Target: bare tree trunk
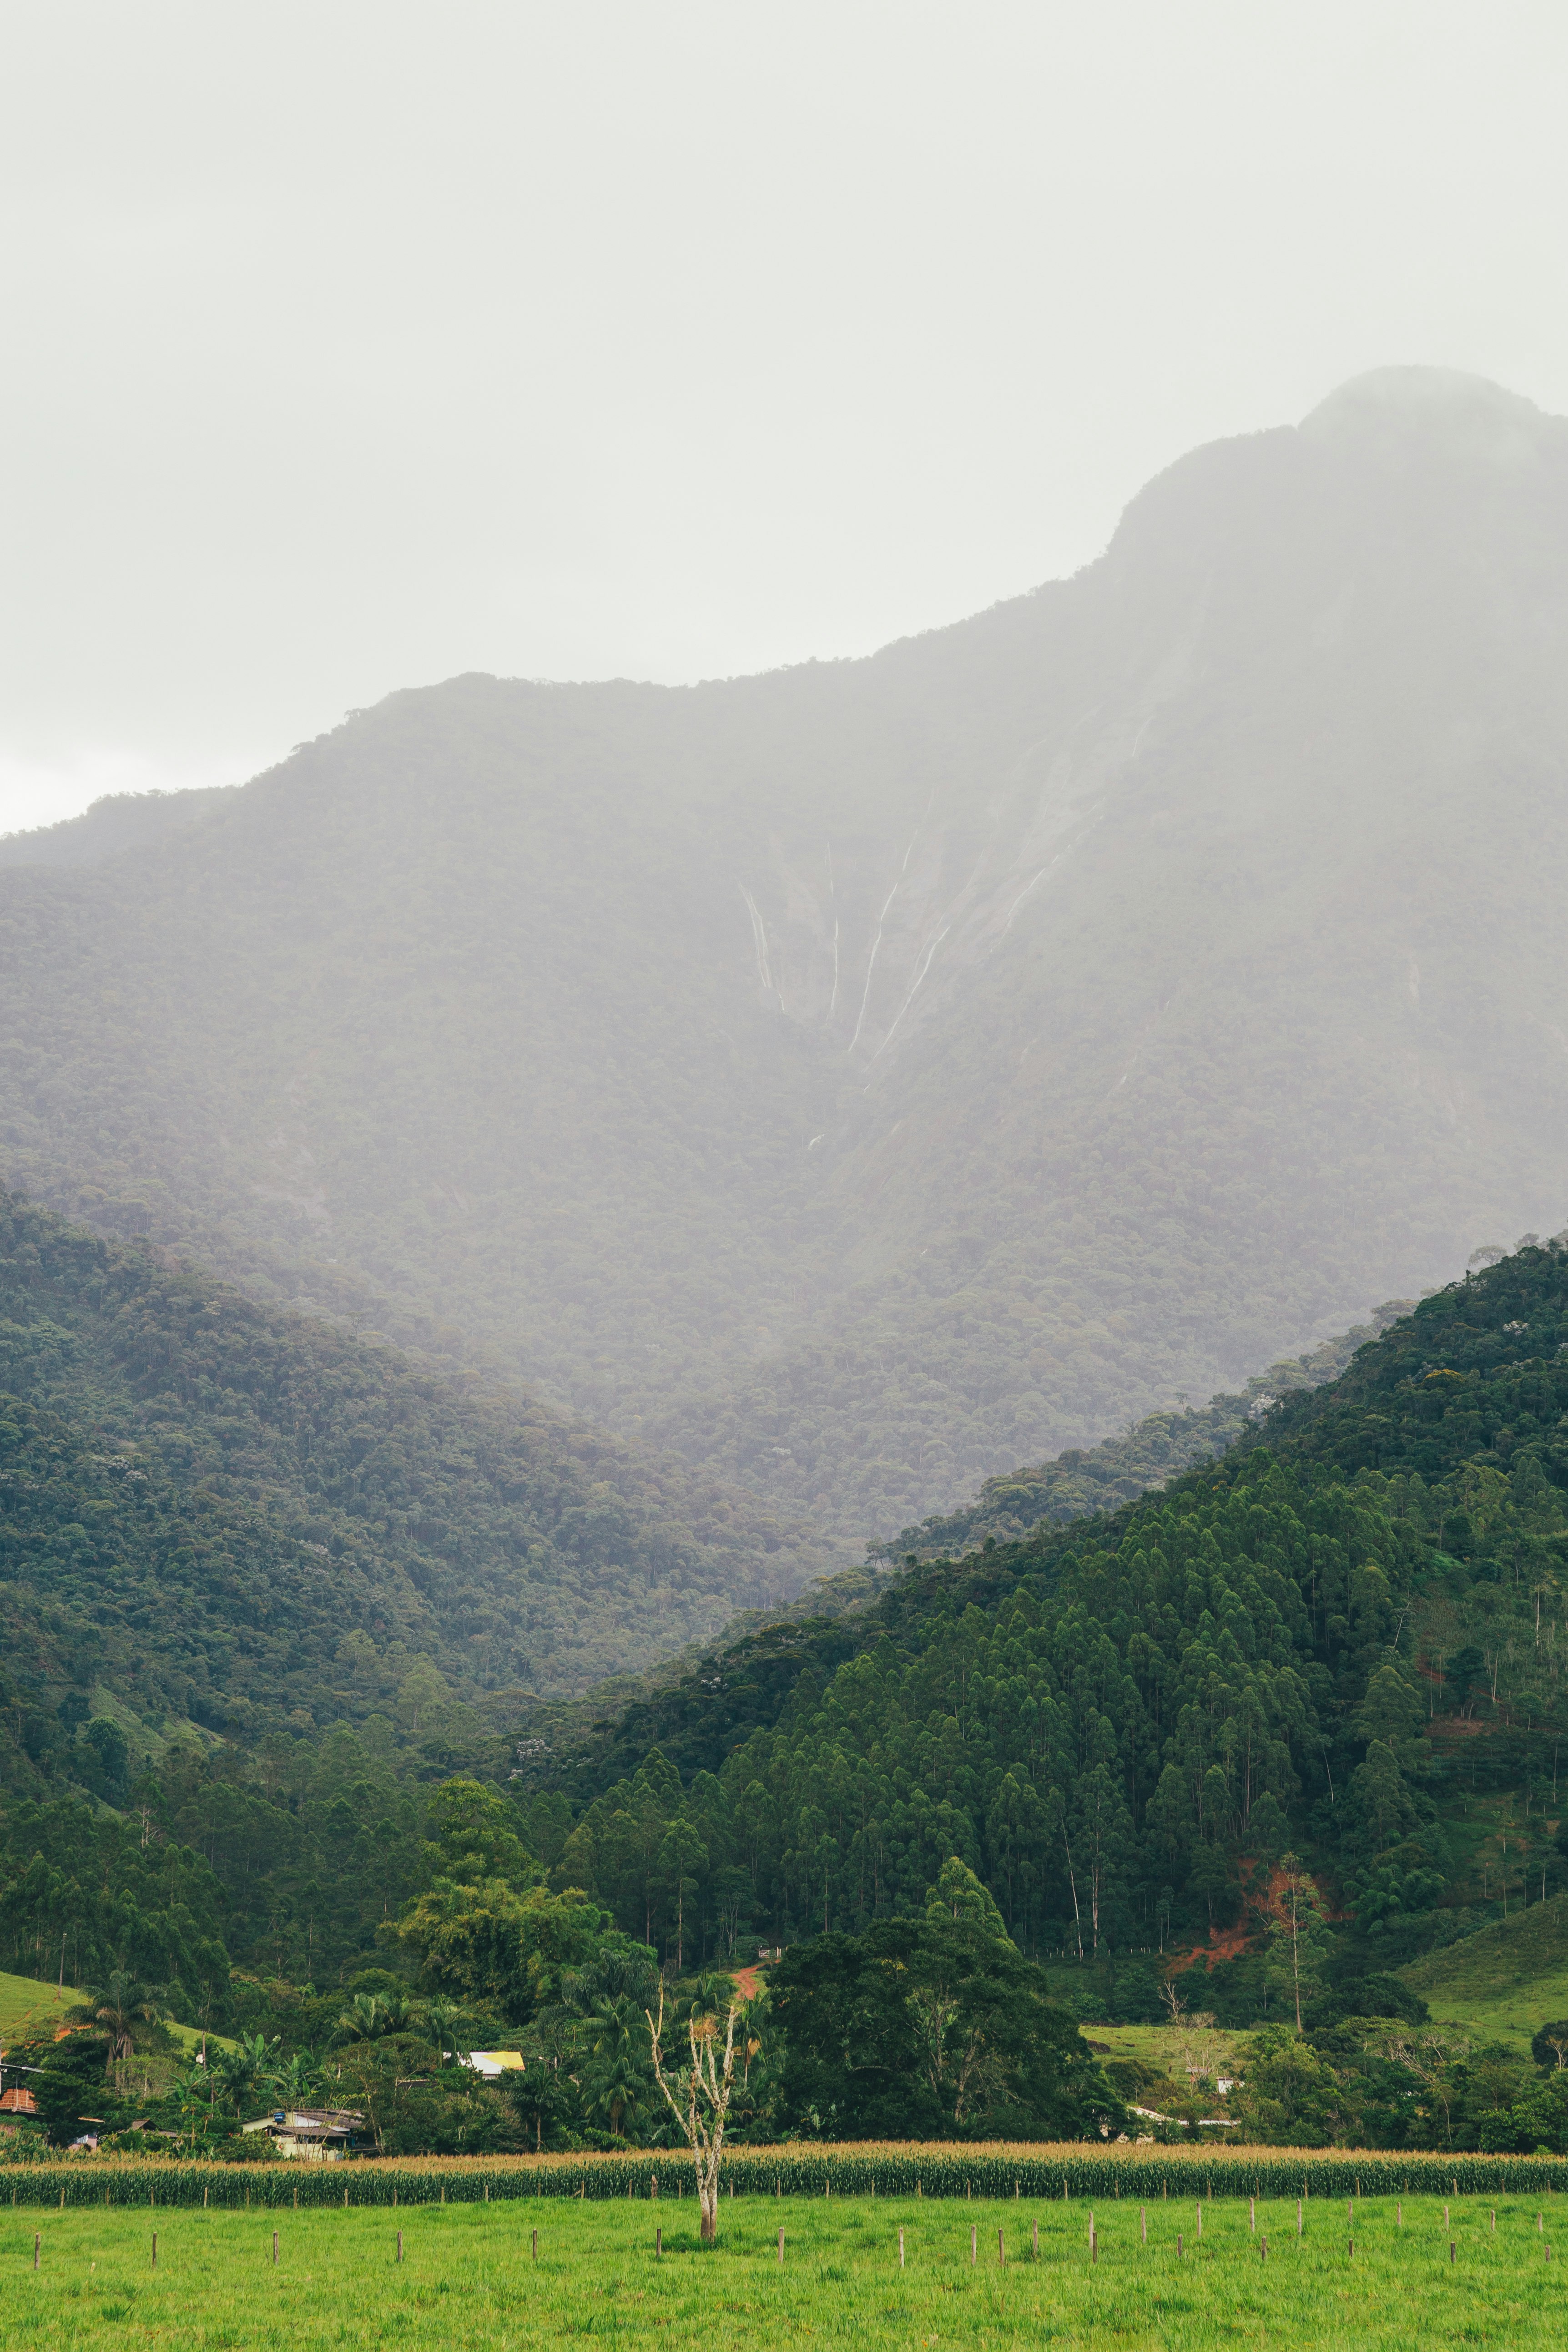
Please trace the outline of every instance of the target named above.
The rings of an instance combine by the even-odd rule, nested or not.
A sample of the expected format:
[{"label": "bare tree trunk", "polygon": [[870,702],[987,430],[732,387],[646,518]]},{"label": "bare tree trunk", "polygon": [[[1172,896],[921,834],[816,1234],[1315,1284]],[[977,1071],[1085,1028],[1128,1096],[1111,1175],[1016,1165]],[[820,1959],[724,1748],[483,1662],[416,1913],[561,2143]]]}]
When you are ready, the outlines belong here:
[{"label": "bare tree trunk", "polygon": [[1062,1825],[1064,1848],[1074,1908],[1075,1930],[1079,1959],[1082,1959],[1081,1917],[1070,1845],[1064,1815]]},{"label": "bare tree trunk", "polygon": [[644,2011],[650,2028],[651,2053],[656,2079],[692,2154],[700,2209],[701,2242],[708,2246],[716,2242],[721,2159],[735,2060],[735,2027],[741,2006],[732,2000],[729,2006],[721,2064],[716,2051],[718,2019],[691,2017],[687,2023],[691,2059],[690,2068],[673,2075],[665,2067],[663,2049],[664,1994],[661,1981],[658,2015]]}]

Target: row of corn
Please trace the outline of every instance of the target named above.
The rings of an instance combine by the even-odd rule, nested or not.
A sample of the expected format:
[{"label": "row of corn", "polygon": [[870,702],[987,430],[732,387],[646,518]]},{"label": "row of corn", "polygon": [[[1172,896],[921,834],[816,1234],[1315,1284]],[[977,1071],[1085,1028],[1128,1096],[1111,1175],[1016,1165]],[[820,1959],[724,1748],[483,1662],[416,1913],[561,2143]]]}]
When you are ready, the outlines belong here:
[{"label": "row of corn", "polygon": [[[891,2143],[735,2148],[722,2160],[722,2190],[730,2196],[1062,2199],[1533,2195],[1568,2184],[1568,2160],[1557,2158],[1236,2148],[1227,2151],[988,2145],[955,2147]],[[0,2165],[0,2201],[20,2206],[374,2207],[540,2198],[682,2198],[696,2193],[690,2160],[668,2149],[605,2155],[377,2160],[321,2166],[292,2163],[231,2165],[170,2158],[73,2158],[53,2163]]]}]

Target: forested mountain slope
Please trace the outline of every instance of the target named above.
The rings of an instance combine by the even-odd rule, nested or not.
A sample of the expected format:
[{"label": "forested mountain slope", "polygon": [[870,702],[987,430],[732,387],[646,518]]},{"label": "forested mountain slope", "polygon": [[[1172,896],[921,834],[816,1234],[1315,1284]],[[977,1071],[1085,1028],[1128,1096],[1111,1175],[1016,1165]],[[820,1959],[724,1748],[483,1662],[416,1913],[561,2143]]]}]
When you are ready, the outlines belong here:
[{"label": "forested mountain slope", "polygon": [[964,1490],[1312,1345],[1391,1291],[1416,1294],[1483,1244],[1559,1225],[1568,1134],[1568,425],[1475,379],[1400,369],[1348,384],[1303,422],[1194,452],[1133,500],[1106,555],[1079,576],[871,657],[680,689],[466,678],[388,698],[152,844],[96,863],[0,870],[0,1164],[36,1194],[103,1229],[174,1242],[259,1293],[342,1312],[444,1357],[518,1376],[626,1438],[667,1444],[859,1542],[913,1523]]},{"label": "forested mountain slope", "polygon": [[1122,1434],[1087,1449],[1068,1449],[1050,1462],[989,1479],[969,1506],[932,1517],[871,1549],[872,1559],[893,1560],[962,1553],[985,1538],[1016,1538],[1043,1522],[1059,1527],[1092,1512],[1109,1510],[1230,1449],[1282,1396],[1335,1379],[1361,1347],[1415,1304],[1385,1301],[1371,1321],[1251,1378],[1240,1391],[1215,1396],[1203,1407],[1178,1406],[1149,1416]]},{"label": "forested mountain slope", "polygon": [[363,1719],[413,1677],[405,1712],[425,1690],[429,1733],[456,1702],[573,1689],[713,1633],[736,1608],[799,1583],[805,1562],[762,1523],[675,1465],[661,1477],[610,1442],[515,1398],[411,1366],[393,1349],[253,1301],[141,1245],[108,1243],[35,1206],[0,1197],[0,1595],[7,1698],[33,1756],[68,1774],[72,1717],[96,1712],[110,1697],[154,1731],[172,1717],[251,1744],[268,1732]]},{"label": "forested mountain slope", "polygon": [[[704,1961],[916,1908],[954,1853],[979,1874],[1025,1951],[1059,1957],[1098,2017],[1154,2014],[1157,1955],[1228,1936],[1187,1997],[1237,2025],[1280,2014],[1266,1948],[1273,1869],[1289,1849],[1307,1858],[1338,1917],[1314,1964],[1313,1993],[1390,2013],[1390,1973],[1562,1888],[1568,1642],[1568,1249],[1536,1246],[1421,1302],[1321,1387],[1284,1400],[1219,1457],[1116,1509],[909,1569],[857,1613],[763,1623],[568,1741],[552,1708],[485,1685],[507,1668],[509,1584],[484,1549],[495,1487],[474,1477],[467,1518],[451,1507],[446,1541],[408,1543],[385,1494],[403,1458],[386,1441],[356,1487],[322,1384],[345,1369],[334,1335],[287,1381],[253,1369],[269,1319],[244,1303],[188,1395],[138,1377],[154,1335],[214,1295],[146,1256],[72,1239],[100,1303],[76,1319],[85,1355],[73,1372],[57,1334],[33,1383],[53,1402],[13,1406],[12,1561],[0,1725],[0,1906],[14,1959],[33,1969],[68,1935],[73,1969],[127,1949],[226,2004],[224,1951],[304,1984],[376,1960],[383,1922],[416,1883],[429,1784],[467,1768],[516,1799],[516,1829],[559,1889],[585,1888],[630,1934]],[[425,1457],[449,1463],[455,1432],[418,1380],[401,1393]],[[193,1721],[216,1660],[227,1665],[223,1744]],[[71,1383],[102,1394],[89,1452],[69,1413]],[[4,1338],[16,1359],[33,1318],[13,1275]],[[247,1436],[226,1473],[203,1449],[234,1428]],[[92,1832],[89,1887],[82,1789],[110,1801]],[[72,1497],[73,1525],[47,1518],[49,1494]],[[136,1752],[115,1751],[128,1692]],[[340,1623],[328,1625],[321,1595],[341,1580]]]},{"label": "forested mountain slope", "polygon": [[79,815],[47,825],[0,835],[0,867],[28,866],[79,866],[98,864],[128,849],[143,847],[222,808],[230,787],[204,787],[174,792],[120,793],[102,796]]},{"label": "forested mountain slope", "polygon": [[1190,1944],[1233,1927],[1253,1940],[1213,1968],[1198,1999],[1235,2023],[1279,2013],[1262,1956],[1272,1870],[1289,1848],[1307,1856],[1344,1922],[1313,1979],[1381,1976],[1568,1881],[1557,1830],[1567,1807],[1568,1249],[1534,1246],[1427,1299],[1363,1349],[1336,1381],[1282,1401],[1222,1456],[1115,1512],[913,1569],[860,1617],[734,1644],[566,1755],[537,1759],[532,1833],[564,1881],[595,1889],[624,1919],[673,1899],[668,1856],[686,1854],[686,1920],[742,1923],[772,1943],[907,1908],[953,1852],[982,1874],[1019,1943],[1100,1966],[1092,1999],[1137,2017],[1156,1994],[1138,1951]]}]

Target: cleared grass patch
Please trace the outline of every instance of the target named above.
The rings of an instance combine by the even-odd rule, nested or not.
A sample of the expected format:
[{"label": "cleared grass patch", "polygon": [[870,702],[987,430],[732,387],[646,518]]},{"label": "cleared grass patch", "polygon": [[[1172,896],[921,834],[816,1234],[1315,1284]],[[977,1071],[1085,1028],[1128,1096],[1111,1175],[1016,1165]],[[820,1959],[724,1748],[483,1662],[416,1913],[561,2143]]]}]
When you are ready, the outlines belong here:
[{"label": "cleared grass patch", "polygon": [[0,2042],[7,2047],[26,2039],[51,2033],[64,2022],[70,2009],[84,1999],[82,1992],[67,1984],[57,1997],[57,1985],[10,1974],[0,1973]]},{"label": "cleared grass patch", "polygon": [[[50,2037],[66,2022],[72,2008],[85,2001],[85,1992],[67,1983],[61,1990],[56,1984],[0,1972],[0,2046],[9,2047],[28,2039]],[[168,2031],[182,2053],[189,2054],[200,2047],[204,2039],[200,2029],[171,2021]],[[209,2032],[205,2037],[207,2047],[230,2050],[237,2045],[228,2038]]]},{"label": "cleared grass patch", "polygon": [[1426,2001],[1435,2019],[1468,2027],[1479,2038],[1498,2040],[1522,2047],[1543,2022],[1568,2016],[1568,1894],[1526,1908],[1506,1921],[1494,1921],[1468,1937],[1399,1970],[1403,1979]]},{"label": "cleared grass patch", "polygon": [[628,2347],[777,2341],[783,2332],[826,2343],[931,2347],[1106,2343],[1138,2347],[1257,2344],[1394,2348],[1506,2340],[1511,2347],[1560,2346],[1568,2322],[1568,2240],[1547,2259],[1556,2200],[1484,2201],[1428,2199],[1405,2200],[1403,2228],[1393,2199],[1309,2200],[1300,2240],[1294,2200],[1258,2200],[1255,2234],[1245,2200],[1205,2205],[1167,2199],[1146,2206],[1147,2245],[1137,2202],[755,2199],[725,2202],[718,2249],[700,2250],[692,2204],[543,2203],[288,2213],[0,2210],[0,2346],[61,2347],[123,2342],[198,2347],[372,2346],[502,2347],[603,2338]]}]

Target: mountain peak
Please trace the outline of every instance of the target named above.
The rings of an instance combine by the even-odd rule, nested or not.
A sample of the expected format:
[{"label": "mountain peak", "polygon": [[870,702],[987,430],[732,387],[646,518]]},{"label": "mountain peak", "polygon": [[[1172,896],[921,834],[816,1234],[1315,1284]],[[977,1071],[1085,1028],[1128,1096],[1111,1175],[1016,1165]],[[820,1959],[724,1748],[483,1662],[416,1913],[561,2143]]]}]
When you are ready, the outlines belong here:
[{"label": "mountain peak", "polygon": [[1448,457],[1466,456],[1509,463],[1539,454],[1543,437],[1559,434],[1564,421],[1548,415],[1528,399],[1476,374],[1437,366],[1397,365],[1373,370],[1346,381],[1306,415],[1299,430],[1314,440],[1343,446],[1358,444],[1376,455],[1421,447]]}]

